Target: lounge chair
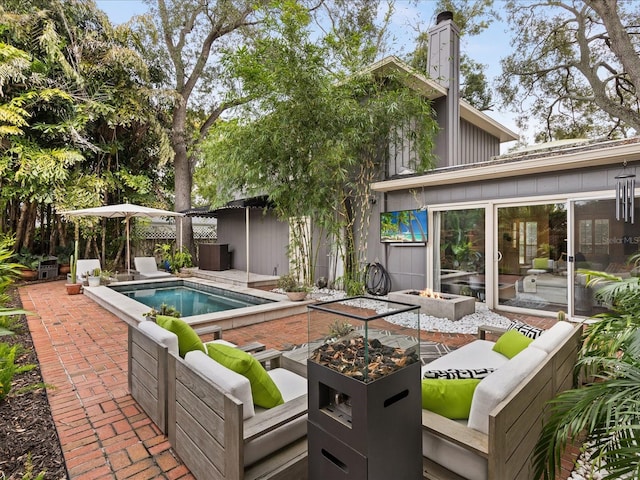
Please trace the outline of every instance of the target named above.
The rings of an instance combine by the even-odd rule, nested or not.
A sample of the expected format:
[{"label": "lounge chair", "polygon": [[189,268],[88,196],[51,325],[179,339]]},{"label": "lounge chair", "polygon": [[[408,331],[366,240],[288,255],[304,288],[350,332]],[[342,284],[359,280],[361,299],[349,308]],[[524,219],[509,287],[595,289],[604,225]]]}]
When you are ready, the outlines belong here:
[{"label": "lounge chair", "polygon": [[135,257],[134,260],[135,268],[141,277],[148,278],[152,278],[167,277],[172,276],[169,272],[163,271],[158,270],[155,258],[153,257]]},{"label": "lounge chair", "polygon": [[84,281],[87,273],[93,276],[93,272],[96,268],[101,269],[100,259],[78,259],[76,264],[77,270],[77,275],[78,279]]}]

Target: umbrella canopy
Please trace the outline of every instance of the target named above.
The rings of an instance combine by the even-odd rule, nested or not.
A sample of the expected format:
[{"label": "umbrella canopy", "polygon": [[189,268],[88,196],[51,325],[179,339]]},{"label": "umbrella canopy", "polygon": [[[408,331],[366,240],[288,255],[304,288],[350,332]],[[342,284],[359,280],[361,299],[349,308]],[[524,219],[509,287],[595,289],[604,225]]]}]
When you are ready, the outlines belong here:
[{"label": "umbrella canopy", "polygon": [[147,207],[139,205],[125,203],[123,204],[109,205],[98,207],[59,212],[62,216],[94,216],[110,218],[116,218],[120,217],[125,218],[127,245],[127,271],[130,271],[130,249],[129,220],[133,217],[144,217],[148,218],[155,217],[172,217],[185,216],[182,213],[159,209]]}]

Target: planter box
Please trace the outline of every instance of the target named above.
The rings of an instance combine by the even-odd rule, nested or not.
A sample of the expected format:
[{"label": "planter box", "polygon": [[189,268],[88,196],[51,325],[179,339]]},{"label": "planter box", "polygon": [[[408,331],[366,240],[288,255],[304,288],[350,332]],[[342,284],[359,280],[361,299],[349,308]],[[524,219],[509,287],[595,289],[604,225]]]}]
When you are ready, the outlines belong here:
[{"label": "planter box", "polygon": [[402,290],[404,291],[390,292],[388,296],[389,300],[420,306],[420,313],[430,315],[439,318],[446,318],[453,321],[457,321],[463,317],[475,312],[475,298],[471,297],[448,294],[440,294],[442,298],[423,297],[419,295],[417,290]]}]

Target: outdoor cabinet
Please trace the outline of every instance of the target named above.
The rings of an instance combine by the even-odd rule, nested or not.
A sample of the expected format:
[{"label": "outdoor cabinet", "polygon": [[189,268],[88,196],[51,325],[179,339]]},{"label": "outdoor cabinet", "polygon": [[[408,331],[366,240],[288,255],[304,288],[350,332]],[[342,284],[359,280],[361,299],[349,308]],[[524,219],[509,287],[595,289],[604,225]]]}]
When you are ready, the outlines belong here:
[{"label": "outdoor cabinet", "polygon": [[201,244],[199,248],[199,266],[200,270],[221,271],[230,269],[230,256],[228,248],[228,244]]},{"label": "outdoor cabinet", "polygon": [[[309,342],[309,357],[307,361],[308,387],[308,446],[309,480],[389,480],[414,480],[422,477],[421,412],[421,395],[419,347],[419,307],[363,297],[357,297],[308,306],[310,339],[324,338]],[[381,317],[400,313],[415,319],[416,329],[405,329],[404,334],[390,332]],[[370,309],[371,302],[380,304],[385,313],[378,314]],[[347,357],[343,363],[328,361],[339,357]],[[328,328],[328,335],[315,336]],[[359,302],[368,306],[362,308],[357,307]],[[379,369],[378,365],[391,366]]]}]

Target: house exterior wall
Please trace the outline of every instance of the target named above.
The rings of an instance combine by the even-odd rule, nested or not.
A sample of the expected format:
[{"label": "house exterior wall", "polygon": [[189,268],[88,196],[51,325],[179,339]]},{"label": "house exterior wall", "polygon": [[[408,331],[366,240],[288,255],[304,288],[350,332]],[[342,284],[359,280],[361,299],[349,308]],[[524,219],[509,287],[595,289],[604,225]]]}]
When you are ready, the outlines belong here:
[{"label": "house exterior wall", "polygon": [[[416,194],[407,190],[391,192],[384,194],[378,193],[377,212],[372,215],[372,222],[370,230],[370,241],[369,258],[377,258],[388,272],[392,280],[392,290],[397,290],[426,287],[426,270],[433,267],[427,263],[426,246],[420,245],[415,246],[391,244],[383,244],[379,242],[379,212],[420,208],[423,201],[427,208],[441,204],[471,202],[483,202],[541,196],[583,193],[588,197],[588,192],[614,190],[616,181],[614,177],[620,173],[620,165],[607,167],[595,167],[578,170],[549,173],[542,172],[536,175],[521,176],[464,184],[457,184],[426,188]],[[435,233],[432,225],[428,225],[429,242]]]},{"label": "house exterior wall", "polygon": [[[287,248],[288,242],[288,227],[286,223],[280,221],[269,211],[265,214],[262,209],[250,209],[249,231],[250,235],[250,249],[249,268],[251,272],[264,275],[279,275],[288,272],[288,265]],[[231,265],[233,269],[245,270],[247,265],[245,217],[245,209],[231,209],[219,211],[217,227],[218,235],[217,243],[228,244],[232,256]]]}]

